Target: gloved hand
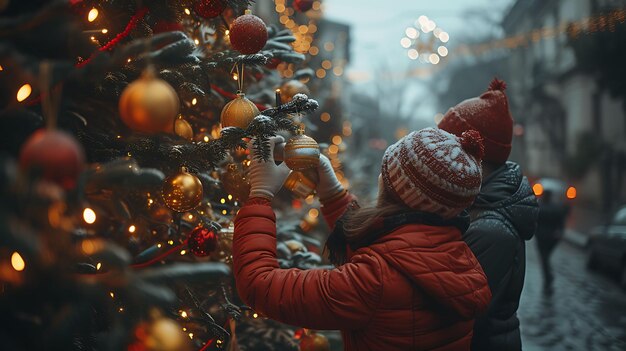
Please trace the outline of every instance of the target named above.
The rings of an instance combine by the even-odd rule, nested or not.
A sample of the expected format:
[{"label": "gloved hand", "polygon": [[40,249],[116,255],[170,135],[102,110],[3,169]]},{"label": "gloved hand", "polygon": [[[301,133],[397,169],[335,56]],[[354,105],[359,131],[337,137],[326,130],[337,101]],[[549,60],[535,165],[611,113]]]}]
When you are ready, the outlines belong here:
[{"label": "gloved hand", "polygon": [[319,182],[317,186],[317,194],[321,202],[325,202],[334,198],[345,192],[345,190],[337,178],[330,161],[325,155],[320,155],[320,159],[319,164],[317,169],[319,178]]},{"label": "gloved hand", "polygon": [[269,160],[265,162],[256,157],[256,151],[251,142],[248,145],[251,161],[249,168],[248,177],[251,188],[250,193],[250,197],[263,197],[271,200],[282,186],[290,171],[284,162],[276,166],[273,155],[276,144],[284,143],[284,138],[279,136],[275,136],[269,139],[270,145],[270,153]]}]

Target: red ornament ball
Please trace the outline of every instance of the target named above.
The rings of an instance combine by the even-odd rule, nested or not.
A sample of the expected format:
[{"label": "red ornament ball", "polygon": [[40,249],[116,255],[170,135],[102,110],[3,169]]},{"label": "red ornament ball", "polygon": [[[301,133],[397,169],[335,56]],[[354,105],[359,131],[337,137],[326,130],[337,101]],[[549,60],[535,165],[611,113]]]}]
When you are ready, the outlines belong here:
[{"label": "red ornament ball", "polygon": [[25,171],[29,171],[33,170],[41,172],[44,179],[51,181],[59,185],[65,189],[70,189],[74,187],[78,176],[83,169],[85,161],[84,151],[82,147],[73,136],[61,131],[40,129],[31,135],[22,146],[19,157],[20,168]]},{"label": "red ornament ball", "polygon": [[224,0],[200,0],[194,7],[194,11],[200,16],[207,19],[210,18],[214,18],[222,14],[226,7],[226,4]]},{"label": "red ornament ball", "polygon": [[215,231],[211,229],[206,228],[203,226],[198,226],[189,234],[188,241],[188,246],[191,252],[196,256],[200,257],[204,257],[209,255],[216,249],[218,242],[218,237]]},{"label": "red ornament ball", "polygon": [[231,45],[234,49],[245,55],[254,54],[260,51],[266,44],[268,37],[267,29],[265,23],[258,17],[250,14],[246,14],[236,18],[231,24],[229,33]]},{"label": "red ornament ball", "polygon": [[300,12],[304,12],[308,11],[313,7],[314,1],[315,0],[295,0],[293,4],[294,9]]}]

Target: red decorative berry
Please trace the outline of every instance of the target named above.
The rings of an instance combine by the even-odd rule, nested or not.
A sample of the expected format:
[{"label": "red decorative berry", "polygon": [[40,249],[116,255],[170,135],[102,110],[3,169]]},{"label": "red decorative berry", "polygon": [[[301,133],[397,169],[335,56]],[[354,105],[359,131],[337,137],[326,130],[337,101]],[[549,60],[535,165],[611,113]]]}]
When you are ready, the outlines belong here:
[{"label": "red decorative berry", "polygon": [[230,27],[230,38],[231,46],[236,50],[245,55],[254,54],[260,51],[266,44],[268,37],[267,29],[265,23],[258,17],[250,14],[246,14],[236,18],[232,23]]},{"label": "red decorative berry", "polygon": [[167,21],[163,20],[161,20],[156,22],[156,23],[153,27],[153,31],[155,34],[159,33],[175,31],[183,31],[183,27],[180,23]]},{"label": "red decorative berry", "polygon": [[82,146],[78,143],[74,137],[64,132],[58,131],[41,129],[32,134],[26,141],[22,147],[20,152],[19,161],[21,169],[25,171],[33,171],[40,172],[45,179],[56,183],[65,189],[70,189],[74,187],[77,178],[84,166],[85,158]]},{"label": "red decorative berry", "polygon": [[461,134],[460,141],[462,148],[469,154],[474,157],[478,160],[482,160],[484,153],[484,149],[483,138],[479,132],[475,130],[467,130]]},{"label": "red decorative berry", "polygon": [[200,16],[204,18],[214,18],[222,14],[226,7],[226,4],[224,0],[200,0],[194,7],[194,11]]},{"label": "red decorative berry", "polygon": [[304,12],[308,11],[313,7],[314,1],[315,0],[295,0],[293,4],[294,9],[300,12]]},{"label": "red decorative berry", "polygon": [[191,231],[188,238],[188,246],[191,252],[196,256],[200,257],[204,257],[209,255],[216,249],[218,241],[218,237],[215,231],[211,229],[206,228],[201,225]]},{"label": "red decorative berry", "polygon": [[269,60],[267,64],[265,66],[270,69],[276,69],[278,66],[282,61],[279,59],[275,57],[273,57],[273,58]]}]

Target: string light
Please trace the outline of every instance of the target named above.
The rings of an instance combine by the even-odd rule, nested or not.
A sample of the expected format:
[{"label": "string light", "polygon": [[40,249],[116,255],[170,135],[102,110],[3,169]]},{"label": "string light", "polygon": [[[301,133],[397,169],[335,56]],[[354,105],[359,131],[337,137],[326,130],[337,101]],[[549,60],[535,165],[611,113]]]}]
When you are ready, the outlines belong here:
[{"label": "string light", "polygon": [[191,11],[187,8],[185,8],[184,11],[186,15],[191,15]]},{"label": "string light", "polygon": [[193,98],[191,102],[192,105],[196,105],[197,103],[197,98]]},{"label": "string light", "polygon": [[16,97],[18,102],[22,102],[23,101],[29,97],[32,91],[32,88],[30,84],[25,84],[21,86],[17,93]]},{"label": "string light", "polygon": [[233,75],[233,80],[238,80],[238,75],[239,74],[235,73]]},{"label": "string light", "polygon": [[96,8],[92,8],[89,12],[87,18],[89,22],[92,22],[96,20],[99,14],[99,12]]},{"label": "string light", "polygon": [[181,311],[180,313],[181,317],[186,318],[188,317],[188,315],[186,311]]},{"label": "string light", "polygon": [[128,232],[133,233],[136,231],[136,226],[134,225],[130,225],[128,228]]},{"label": "string light", "polygon": [[84,221],[88,224],[93,224],[96,220],[96,214],[94,210],[88,207],[84,209],[83,213],[83,217]]},{"label": "string light", "polygon": [[221,198],[220,201],[221,204],[225,204],[226,200],[223,198]]},{"label": "string light", "polygon": [[253,316],[253,318],[258,318],[258,314],[256,313],[254,313]]},{"label": "string light", "polygon": [[104,28],[106,29],[102,29],[101,32],[104,34],[108,33],[108,29]]},{"label": "string light", "polygon": [[113,292],[110,292],[109,294],[111,298],[114,298],[115,296]]},{"label": "string light", "polygon": [[99,270],[101,269],[102,265],[99,261],[96,266],[96,270],[100,271]]},{"label": "string light", "polygon": [[193,336],[194,334],[190,332],[189,334],[188,334],[190,339],[193,339]]},{"label": "string light", "polygon": [[180,254],[181,256],[186,254],[186,250],[181,250]]},{"label": "string light", "polygon": [[228,197],[228,200],[232,200],[233,198],[234,197],[230,194],[226,197]]},{"label": "string light", "polygon": [[21,256],[18,252],[13,252],[12,256],[11,257],[11,264],[14,270],[15,270],[19,272],[24,270],[25,268],[25,262]]},{"label": "string light", "polygon": [[173,240],[170,240],[167,242],[169,245],[173,245],[174,243],[174,241]]}]

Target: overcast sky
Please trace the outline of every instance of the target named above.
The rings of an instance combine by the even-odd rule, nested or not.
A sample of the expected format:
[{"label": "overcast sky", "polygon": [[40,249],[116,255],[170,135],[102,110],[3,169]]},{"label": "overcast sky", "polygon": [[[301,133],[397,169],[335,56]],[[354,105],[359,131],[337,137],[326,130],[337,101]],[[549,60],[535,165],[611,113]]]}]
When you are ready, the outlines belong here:
[{"label": "overcast sky", "polygon": [[[350,66],[347,71],[357,87],[368,88],[367,80],[382,61],[387,61],[390,66],[402,73],[407,68],[424,68],[429,65],[408,59],[407,52],[400,44],[406,28],[414,23],[420,15],[426,15],[450,35],[449,47],[456,45],[466,37],[482,36],[485,31],[493,31],[494,27],[487,24],[479,17],[486,15],[499,21],[505,12],[515,0],[353,0],[323,0],[325,17],[351,25],[352,55]],[[433,106],[426,104],[422,108],[420,119],[435,113]],[[428,98],[428,93],[423,86],[414,86],[411,90],[414,94]]]}]

